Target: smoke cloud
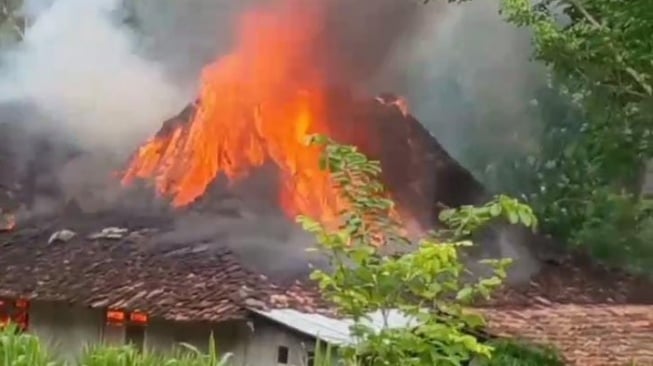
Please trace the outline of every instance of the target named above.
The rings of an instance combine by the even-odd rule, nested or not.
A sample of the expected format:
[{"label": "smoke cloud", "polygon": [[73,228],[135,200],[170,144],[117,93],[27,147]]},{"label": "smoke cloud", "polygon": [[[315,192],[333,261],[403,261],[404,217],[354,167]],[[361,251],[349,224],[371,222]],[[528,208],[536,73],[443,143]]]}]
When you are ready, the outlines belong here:
[{"label": "smoke cloud", "polygon": [[[202,67],[229,51],[233,45],[235,24],[242,13],[254,5],[275,3],[271,0],[147,0],[131,1],[109,0],[27,0],[22,10],[30,21],[23,42],[2,55],[0,82],[0,103],[26,102],[49,118],[41,120],[41,125],[63,136],[83,150],[94,152],[69,162],[58,173],[66,196],[80,199],[94,207],[102,207],[106,200],[115,202],[118,188],[107,181],[114,161],[122,161],[136,146],[159,128],[162,121],[175,114],[195,96]],[[449,5],[442,1],[424,5],[421,1],[401,0],[324,0],[328,5],[321,45],[316,51],[316,61],[328,59],[334,82],[348,80],[369,93],[392,91],[406,96],[413,112],[454,156],[466,163],[470,141],[486,140],[478,153],[492,157],[493,150],[509,143],[519,145],[538,128],[529,110],[529,103],[543,79],[540,67],[528,61],[530,50],[528,34],[503,22],[498,13],[498,0],[478,0],[462,5]],[[306,238],[283,225],[275,218],[237,223],[211,217],[205,220],[194,219],[181,222],[169,242],[187,241],[198,235],[207,240],[231,233],[230,245],[255,267],[266,266],[272,272],[287,272],[289,268],[305,268],[303,249],[311,244]],[[107,159],[106,155],[118,155],[119,160]],[[288,260],[271,263],[270,258]],[[494,133],[483,132],[484,125]]]},{"label": "smoke cloud", "polygon": [[[0,102],[28,100],[57,123],[56,129],[67,134],[74,142],[95,151],[102,148],[123,154],[156,130],[160,122],[177,111],[195,95],[202,67],[231,49],[237,22],[244,11],[255,5],[275,3],[270,0],[191,0],[182,2],[171,0],[26,0],[22,10],[30,21],[24,41],[3,56],[3,72],[0,76]],[[505,23],[498,15],[498,1],[474,1],[458,6],[435,1],[425,5],[417,0],[379,0],[371,3],[349,0],[330,0],[328,4],[321,46],[316,52],[316,59],[327,57],[337,70],[332,78],[353,81],[370,92],[393,91],[408,97],[414,114],[430,129],[453,155],[464,160],[470,124],[489,118],[506,121],[504,127],[517,135],[531,133],[534,129],[528,103],[542,79],[540,68],[527,60],[530,50],[528,34]]]},{"label": "smoke cloud", "polygon": [[4,69],[0,81],[0,102],[29,101],[58,124],[50,127],[69,137],[70,141],[87,150],[115,152],[129,151],[140,141],[152,133],[162,119],[179,109],[184,104],[184,96],[170,83],[158,64],[147,60],[138,54],[133,35],[119,19],[121,2],[117,0],[60,0],[56,1],[26,0],[24,11],[31,21],[23,41],[3,56]]},{"label": "smoke cloud", "polygon": [[[328,62],[330,80],[335,83],[344,81],[368,93],[395,92],[408,98],[412,111],[453,155],[469,166],[471,162],[467,153],[480,137],[484,149],[505,148],[506,144],[524,147],[525,141],[537,133],[537,122],[532,113],[531,103],[536,89],[544,85],[543,68],[529,60],[531,49],[528,31],[507,24],[499,14],[498,0],[475,1],[457,5],[435,0],[425,5],[421,1],[403,0],[377,0],[372,3],[352,0],[328,0],[322,35],[316,41],[315,62]],[[234,2],[223,0],[194,0],[182,2],[171,0],[141,0],[134,3],[133,11],[136,15],[139,32],[143,34],[141,45],[150,57],[164,64],[166,70],[188,94],[194,93],[202,67],[229,51],[233,44],[235,27],[240,16],[255,5],[274,4],[274,0],[253,0]]]}]

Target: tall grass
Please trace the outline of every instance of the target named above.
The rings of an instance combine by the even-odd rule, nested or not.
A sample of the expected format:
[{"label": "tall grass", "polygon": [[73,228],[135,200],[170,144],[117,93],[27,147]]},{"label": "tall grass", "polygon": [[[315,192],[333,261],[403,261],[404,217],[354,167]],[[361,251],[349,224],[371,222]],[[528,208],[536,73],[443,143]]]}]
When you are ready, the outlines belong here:
[{"label": "tall grass", "polygon": [[183,343],[183,346],[187,352],[178,352],[173,355],[168,355],[146,352],[140,352],[130,346],[111,347],[99,346],[91,349],[85,353],[79,364],[82,366],[227,366],[231,355],[227,354],[221,357],[218,354],[212,339],[210,349],[207,354],[202,353],[194,347]]},{"label": "tall grass", "polygon": [[16,327],[11,324],[0,331],[0,364],[3,366],[58,366],[59,364],[52,359],[35,336],[19,332]]},{"label": "tall grass", "polygon": [[565,364],[559,354],[553,349],[545,347],[538,347],[528,344],[511,340],[502,340],[494,343],[495,349],[491,360],[485,362],[482,366],[564,366]]},{"label": "tall grass", "polygon": [[[129,345],[112,347],[104,345],[94,346],[85,350],[79,360],[73,364],[58,360],[44,347],[36,336],[29,334],[18,332],[15,327],[10,326],[0,330],[0,366],[159,366],[230,366],[231,354],[219,355],[213,336],[210,337],[208,352],[204,353],[191,345],[183,343],[175,352],[168,354],[153,353],[146,351],[142,352]],[[492,359],[481,363],[484,366],[563,366],[564,364],[554,350],[533,347],[507,340],[494,344],[495,350]],[[317,343],[313,362],[313,366],[361,366],[359,361],[346,361],[338,357],[338,352],[328,344]]]},{"label": "tall grass", "polygon": [[[79,361],[73,364],[79,366],[228,366],[231,354],[219,355],[212,335],[211,336],[208,353],[203,353],[191,345],[187,344],[181,344],[182,348],[173,353],[167,355],[156,353],[137,351],[132,345],[113,347],[100,345],[86,349]],[[18,332],[16,328],[10,325],[0,331],[0,366],[73,366],[69,364],[58,360],[44,347],[36,336],[30,334]]]}]

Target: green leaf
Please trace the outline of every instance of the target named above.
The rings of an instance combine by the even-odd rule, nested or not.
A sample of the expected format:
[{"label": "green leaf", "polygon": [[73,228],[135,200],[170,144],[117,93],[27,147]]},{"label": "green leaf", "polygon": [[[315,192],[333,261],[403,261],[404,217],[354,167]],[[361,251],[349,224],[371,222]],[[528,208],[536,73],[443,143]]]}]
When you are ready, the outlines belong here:
[{"label": "green leaf", "polygon": [[497,203],[490,205],[490,213],[493,217],[497,217],[501,215],[502,208],[500,204],[495,204]]},{"label": "green leaf", "polygon": [[513,211],[509,211],[508,214],[508,218],[510,223],[512,224],[516,224],[518,223],[520,218],[518,214],[517,213]]}]

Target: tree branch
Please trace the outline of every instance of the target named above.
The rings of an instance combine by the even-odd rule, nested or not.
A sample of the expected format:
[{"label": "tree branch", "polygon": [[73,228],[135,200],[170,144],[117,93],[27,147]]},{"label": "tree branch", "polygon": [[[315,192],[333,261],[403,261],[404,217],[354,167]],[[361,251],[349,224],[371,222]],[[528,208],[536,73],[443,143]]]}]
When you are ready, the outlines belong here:
[{"label": "tree branch", "polygon": [[16,23],[16,19],[7,7],[6,3],[3,2],[1,8],[0,6],[0,11],[5,17],[5,19],[11,22],[15,32],[18,34],[20,40],[24,39],[24,30],[20,28],[17,22]]},{"label": "tree branch", "polygon": [[[608,29],[602,24],[593,16],[589,12],[582,4],[579,0],[566,0],[567,3],[575,7],[583,16],[586,20],[596,28],[602,30]],[[630,67],[626,66],[623,71],[629,75],[635,82],[637,84],[643,89],[647,96],[651,96],[653,93],[651,86],[643,82],[635,70]],[[616,60],[618,60],[618,53],[613,46],[611,42],[607,45],[614,54]]]}]

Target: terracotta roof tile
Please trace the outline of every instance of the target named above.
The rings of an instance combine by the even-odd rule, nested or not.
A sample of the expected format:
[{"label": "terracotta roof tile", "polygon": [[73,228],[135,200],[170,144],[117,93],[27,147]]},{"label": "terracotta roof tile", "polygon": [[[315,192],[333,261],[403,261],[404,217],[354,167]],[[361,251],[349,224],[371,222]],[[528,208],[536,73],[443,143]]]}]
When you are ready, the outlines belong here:
[{"label": "terracotta roof tile", "polygon": [[489,330],[499,336],[515,337],[536,343],[552,345],[560,350],[570,365],[587,366],[624,366],[634,361],[636,365],[653,365],[653,305],[576,305],[554,304],[550,306],[493,309],[488,307],[482,311],[489,322]]},{"label": "terracotta roof tile", "polygon": [[570,304],[653,304],[653,281],[643,276],[632,275],[597,264],[587,257],[578,255],[568,257],[557,263],[544,263],[539,273],[525,286],[503,288],[494,295],[494,299],[488,305],[495,307],[514,306],[549,305],[553,303]]},{"label": "terracotta roof tile", "polygon": [[[247,317],[247,307],[290,307],[309,312],[325,311],[325,306],[316,291],[301,284],[281,287],[259,274],[244,269],[234,255],[226,249],[204,246],[200,243],[165,249],[152,242],[152,235],[145,233],[120,240],[85,240],[86,235],[104,227],[119,226],[137,230],[136,222],[143,226],[166,230],[166,222],[120,215],[117,222],[115,217],[88,217],[80,220],[79,225],[71,228],[80,234],[70,241],[47,244],[48,237],[63,225],[52,220],[0,235],[0,296],[25,296],[47,300],[61,300],[99,308],[116,307],[147,311],[151,316],[180,321],[218,321]],[[521,288],[504,288],[482,310],[490,320],[490,331],[499,335],[514,336],[539,342],[550,343],[561,349],[572,364],[585,366],[620,365],[631,359],[653,365],[653,287],[649,281],[595,265],[584,259],[575,257],[556,264],[548,262],[529,285]]]},{"label": "terracotta roof tile", "polygon": [[247,307],[255,306],[276,307],[294,307],[308,311],[318,311],[323,306],[316,292],[307,290],[303,285],[279,286],[259,274],[244,269],[234,255],[224,248],[215,248],[193,251],[197,246],[189,246],[182,250],[152,250],[147,241],[117,240],[88,240],[81,234],[67,242],[46,243],[53,230],[47,226],[36,229],[26,229],[0,236],[0,296],[22,296],[47,300],[58,300],[77,303],[93,307],[121,308],[147,311],[153,316],[178,320],[209,321],[219,321],[247,316]]}]

